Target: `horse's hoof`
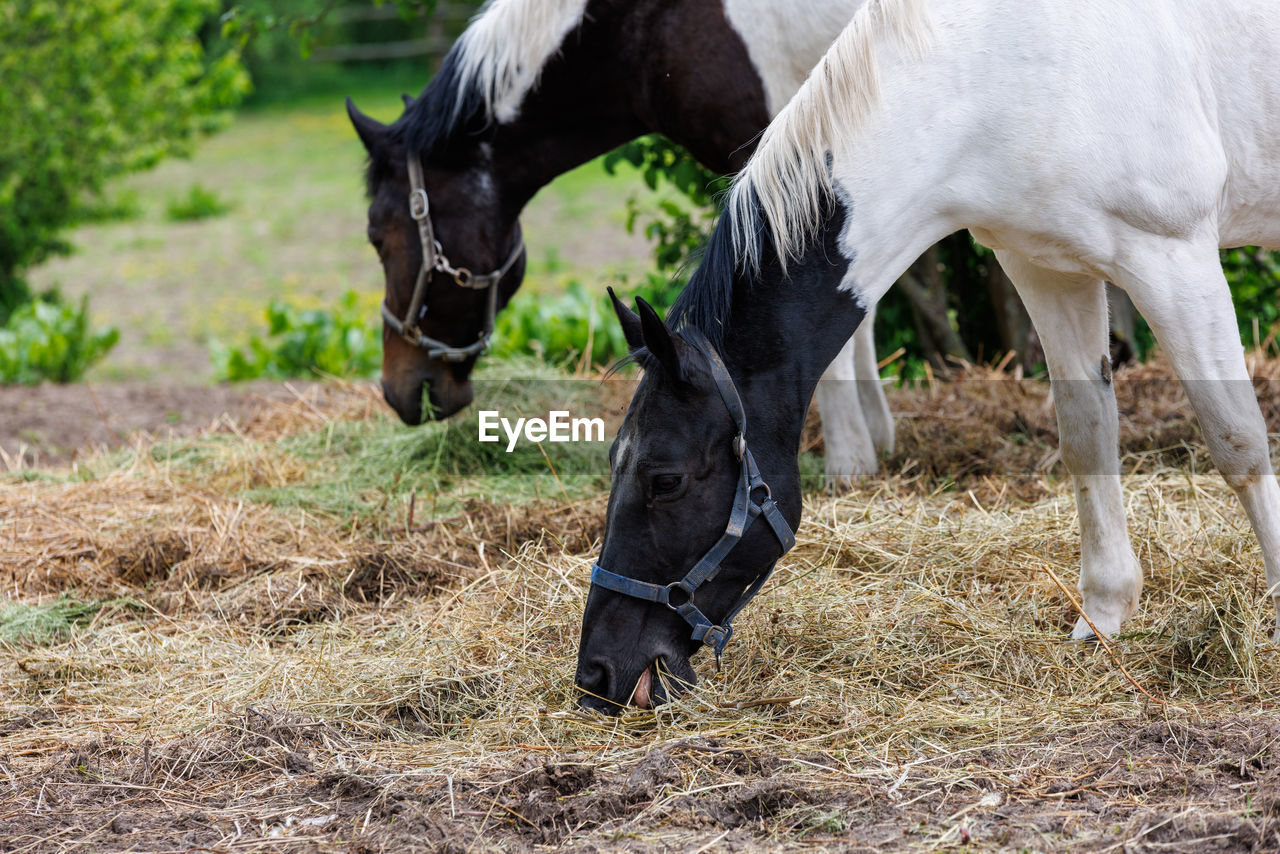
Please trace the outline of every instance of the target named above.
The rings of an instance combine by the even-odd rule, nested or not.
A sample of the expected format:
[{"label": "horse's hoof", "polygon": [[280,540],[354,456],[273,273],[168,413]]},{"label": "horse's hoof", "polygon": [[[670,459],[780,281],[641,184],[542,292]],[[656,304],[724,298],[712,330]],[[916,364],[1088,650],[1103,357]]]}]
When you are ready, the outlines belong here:
[{"label": "horse's hoof", "polygon": [[829,473],[826,476],[826,490],[829,494],[836,495],[841,495],[850,492],[853,486],[853,478],[848,475],[833,475]]}]

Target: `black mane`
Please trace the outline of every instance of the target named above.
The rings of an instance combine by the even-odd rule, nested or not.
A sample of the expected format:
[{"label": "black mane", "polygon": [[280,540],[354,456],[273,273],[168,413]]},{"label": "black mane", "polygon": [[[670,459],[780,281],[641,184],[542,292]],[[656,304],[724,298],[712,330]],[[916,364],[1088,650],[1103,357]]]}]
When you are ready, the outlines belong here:
[{"label": "black mane", "polygon": [[422,92],[406,109],[404,113],[391,127],[395,139],[402,144],[407,152],[415,152],[424,157],[435,155],[457,138],[481,131],[490,124],[484,97],[474,80],[461,87],[461,45],[455,44],[445,58],[439,70]]},{"label": "black mane", "polygon": [[[391,140],[407,153],[415,152],[423,159],[440,157],[454,143],[484,131],[491,124],[483,95],[473,80],[464,87],[460,86],[461,73],[460,46],[455,44],[446,56],[440,68],[416,99],[407,105],[404,112],[389,128]],[[366,172],[367,191],[372,196],[377,186],[388,177],[394,167],[383,158],[375,156],[370,158]]]},{"label": "black mane", "polygon": [[701,255],[699,266],[671,308],[666,321],[673,330],[683,326],[692,326],[702,332],[713,346],[722,351],[737,280],[744,272],[744,264],[734,251],[734,236],[740,229],[745,233],[758,233],[761,246],[772,246],[772,240],[764,233],[766,229],[753,191],[748,190],[751,194],[751,223],[738,223],[731,207],[722,215]]}]

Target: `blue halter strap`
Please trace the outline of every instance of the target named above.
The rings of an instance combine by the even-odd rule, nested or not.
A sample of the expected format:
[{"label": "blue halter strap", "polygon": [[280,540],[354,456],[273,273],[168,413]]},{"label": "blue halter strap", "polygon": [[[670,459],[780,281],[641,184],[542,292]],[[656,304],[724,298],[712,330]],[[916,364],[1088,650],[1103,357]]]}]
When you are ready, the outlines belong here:
[{"label": "blue halter strap", "polygon": [[[786,553],[795,545],[794,533],[773,501],[769,487],[762,477],[746,442],[746,417],[739,394],[720,355],[699,330],[687,327],[679,331],[682,337],[700,351],[707,360],[721,396],[738,429],[733,442],[733,451],[740,464],[740,476],[726,530],[720,538],[681,580],[665,585],[652,584],[608,571],[597,562],[593,565],[591,583],[609,590],[666,606],[676,612],[691,626],[693,640],[712,646],[718,666],[723,650],[733,635],[732,621],[753,597],[758,594],[774,570],[776,560],[750,585],[718,623],[713,623],[695,603],[695,594],[700,587],[716,577],[723,561],[740,540],[757,517],[764,517]],[[764,498],[757,502],[752,494],[763,490]]]}]

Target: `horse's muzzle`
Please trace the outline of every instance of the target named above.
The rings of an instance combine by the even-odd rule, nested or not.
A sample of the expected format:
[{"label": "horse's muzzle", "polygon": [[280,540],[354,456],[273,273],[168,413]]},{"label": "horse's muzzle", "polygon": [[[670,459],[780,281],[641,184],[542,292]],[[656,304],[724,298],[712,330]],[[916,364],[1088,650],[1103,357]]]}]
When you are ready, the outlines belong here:
[{"label": "horse's muzzle", "polygon": [[[382,384],[384,398],[406,425],[415,426],[431,420],[443,420],[450,417],[471,403],[474,398],[474,389],[469,381],[457,382],[451,378],[437,379],[423,377],[414,382],[401,385],[388,382],[384,377]],[[424,395],[427,401],[424,407]]]}]

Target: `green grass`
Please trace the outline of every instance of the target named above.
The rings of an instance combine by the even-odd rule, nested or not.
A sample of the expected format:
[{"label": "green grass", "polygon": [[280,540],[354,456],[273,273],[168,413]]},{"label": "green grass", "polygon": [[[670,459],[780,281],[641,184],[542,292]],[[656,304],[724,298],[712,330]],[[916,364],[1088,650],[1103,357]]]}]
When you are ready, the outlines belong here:
[{"label": "green grass", "polygon": [[73,627],[89,623],[105,603],[83,602],[64,597],[43,605],[32,605],[19,602],[10,602],[0,605],[0,643],[8,645],[33,645],[46,646],[68,637]]},{"label": "green grass", "polygon": [[223,199],[215,192],[198,183],[192,185],[184,196],[172,197],[166,207],[166,217],[173,222],[190,222],[220,216],[234,208],[233,204]]}]

